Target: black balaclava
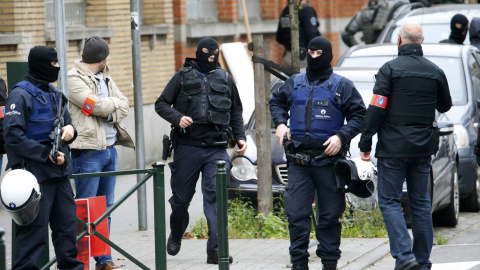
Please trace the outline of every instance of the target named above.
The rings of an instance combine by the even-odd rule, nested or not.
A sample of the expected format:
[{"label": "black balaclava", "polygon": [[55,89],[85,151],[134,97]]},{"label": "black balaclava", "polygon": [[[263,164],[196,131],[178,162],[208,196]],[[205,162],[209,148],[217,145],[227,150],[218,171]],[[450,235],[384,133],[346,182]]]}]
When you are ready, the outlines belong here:
[{"label": "black balaclava", "polygon": [[51,66],[51,62],[58,62],[57,53],[54,48],[50,47],[42,46],[36,46],[30,50],[28,58],[29,72],[32,76],[36,78],[50,83],[57,81],[60,67]]},{"label": "black balaclava", "polygon": [[[463,44],[464,41],[468,32],[468,26],[469,22],[467,17],[462,14],[457,14],[452,17],[450,25],[451,30],[450,39],[456,40],[455,41],[459,44]],[[456,26],[459,24],[460,28]]]},{"label": "black balaclava", "polygon": [[308,49],[312,51],[318,50],[322,50],[321,56],[314,58],[307,52],[307,66],[306,73],[307,77],[310,82],[321,79],[326,78],[331,74],[331,66],[330,64],[333,58],[332,50],[332,46],[329,40],[322,36],[314,37],[308,44]]},{"label": "black balaclava", "polygon": [[[198,43],[196,54],[197,62],[202,72],[208,72],[217,68],[218,66],[219,53],[214,53],[215,50],[219,49],[218,43],[212,38],[208,37],[203,39]],[[213,55],[215,56],[214,61],[215,62],[210,62],[209,63],[208,58]],[[209,52],[208,53],[204,53],[201,49],[205,48],[209,50]]]}]

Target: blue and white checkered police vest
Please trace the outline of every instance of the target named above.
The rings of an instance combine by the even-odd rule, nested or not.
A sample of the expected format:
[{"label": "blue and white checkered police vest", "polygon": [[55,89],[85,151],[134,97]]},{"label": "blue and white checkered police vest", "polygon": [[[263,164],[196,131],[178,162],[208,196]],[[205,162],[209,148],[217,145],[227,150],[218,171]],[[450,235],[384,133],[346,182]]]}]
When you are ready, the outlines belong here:
[{"label": "blue and white checkered police vest", "polygon": [[[32,139],[40,143],[49,142],[52,140],[49,136],[54,128],[54,120],[55,116],[52,108],[57,107],[57,104],[52,104],[48,93],[40,89],[31,83],[26,81],[21,81],[12,88],[20,87],[32,95],[33,108],[28,120],[26,130],[26,134],[27,138]],[[56,88],[50,85],[50,87],[57,101],[60,96],[59,92]]]},{"label": "blue and white checkered police vest", "polygon": [[333,72],[326,81],[318,85],[312,85],[308,83],[305,72],[294,76],[294,90],[291,98],[290,119],[290,131],[293,136],[303,138],[308,135],[313,139],[321,140],[325,141],[332,136],[337,133],[340,128],[344,125],[344,115],[339,106],[340,96],[336,97],[339,84],[343,77]]}]

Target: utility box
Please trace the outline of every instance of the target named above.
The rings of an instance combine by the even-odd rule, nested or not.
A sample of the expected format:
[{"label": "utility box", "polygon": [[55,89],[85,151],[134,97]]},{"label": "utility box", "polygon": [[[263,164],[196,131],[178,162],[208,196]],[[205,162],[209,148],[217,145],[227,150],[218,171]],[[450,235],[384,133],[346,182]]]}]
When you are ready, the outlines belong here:
[{"label": "utility box", "polygon": [[28,62],[24,61],[9,61],[11,62],[6,62],[7,72],[7,80],[8,94],[10,94],[10,92],[13,86],[19,82],[22,81],[25,75],[28,71]]}]

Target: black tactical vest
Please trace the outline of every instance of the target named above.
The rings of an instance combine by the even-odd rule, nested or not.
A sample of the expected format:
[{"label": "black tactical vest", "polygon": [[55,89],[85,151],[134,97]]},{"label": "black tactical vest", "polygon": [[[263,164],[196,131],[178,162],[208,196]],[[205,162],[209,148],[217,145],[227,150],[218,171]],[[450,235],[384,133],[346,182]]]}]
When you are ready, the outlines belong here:
[{"label": "black tactical vest", "polygon": [[183,79],[181,85],[181,90],[177,97],[173,107],[184,115],[191,117],[194,123],[201,124],[212,124],[226,126],[230,124],[231,90],[228,85],[227,80],[228,73],[224,69],[219,69],[203,74],[199,72],[191,66],[180,69]]}]

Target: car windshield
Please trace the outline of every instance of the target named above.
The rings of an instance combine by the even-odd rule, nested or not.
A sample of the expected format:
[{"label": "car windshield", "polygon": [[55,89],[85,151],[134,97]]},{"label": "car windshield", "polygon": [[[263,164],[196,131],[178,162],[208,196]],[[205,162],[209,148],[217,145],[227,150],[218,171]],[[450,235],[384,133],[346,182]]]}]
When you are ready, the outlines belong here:
[{"label": "car windshield", "polygon": [[[423,24],[422,28],[424,35],[424,43],[439,43],[441,40],[448,39],[451,31],[449,24]],[[387,34],[383,43],[397,43],[397,36],[399,32],[401,25],[396,25],[391,27]],[[470,44],[468,34],[467,32],[467,36],[463,44]]]},{"label": "car windshield", "polygon": [[[428,59],[444,70],[449,84],[450,92],[452,99],[453,105],[463,105],[467,103],[467,94],[465,82],[465,77],[463,68],[461,58],[433,56],[427,56]],[[346,57],[339,66],[344,67],[374,67],[379,68],[386,62],[393,59],[393,56],[367,56],[363,57]]]}]

